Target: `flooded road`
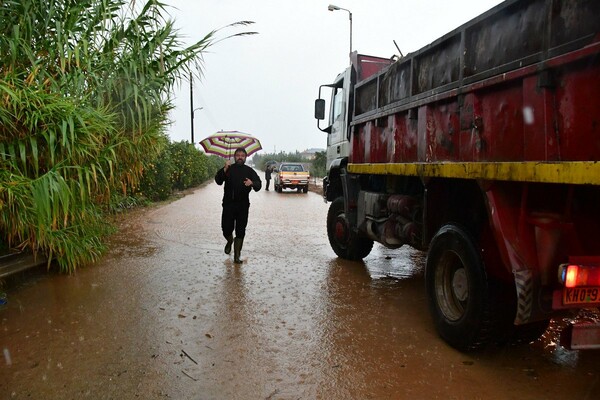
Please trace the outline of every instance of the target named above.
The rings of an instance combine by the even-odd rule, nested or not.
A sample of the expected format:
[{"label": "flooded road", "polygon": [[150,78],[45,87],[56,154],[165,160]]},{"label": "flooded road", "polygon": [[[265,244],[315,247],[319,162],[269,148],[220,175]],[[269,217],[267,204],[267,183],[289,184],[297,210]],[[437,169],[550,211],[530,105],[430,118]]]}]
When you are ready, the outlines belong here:
[{"label": "flooded road", "polygon": [[326,241],[325,218],[328,206],[315,193],[261,191],[251,194],[250,218],[240,266],[224,253],[220,222],[222,188],[212,183],[179,200],[163,206],[135,212],[125,218],[120,232],[111,241],[112,250],[97,264],[81,269],[71,276],[32,274],[20,283],[7,288],[8,304],[0,308],[0,344],[4,355],[0,368],[0,399],[8,399],[368,399],[600,399],[600,352],[568,351],[556,345],[552,333],[531,345],[488,349],[485,353],[464,354],[451,349],[437,336],[427,309],[423,278],[424,254],[407,249],[391,251],[377,245],[364,263],[338,260]]}]

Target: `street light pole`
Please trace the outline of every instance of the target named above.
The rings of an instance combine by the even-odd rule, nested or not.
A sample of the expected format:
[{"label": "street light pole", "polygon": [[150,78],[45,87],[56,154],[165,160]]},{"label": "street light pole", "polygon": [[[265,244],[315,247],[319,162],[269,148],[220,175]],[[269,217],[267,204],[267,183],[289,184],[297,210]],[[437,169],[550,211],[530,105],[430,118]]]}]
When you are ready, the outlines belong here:
[{"label": "street light pole", "polygon": [[190,77],[189,75],[190,85],[190,99],[191,121],[191,144],[194,145],[194,115],[195,111],[204,109],[202,108],[204,107],[199,107],[194,109],[193,96],[193,75],[191,71],[190,72]]},{"label": "street light pole", "polygon": [[193,94],[193,75],[191,71],[190,72],[189,78],[190,84],[190,100],[191,120],[191,143],[193,146],[194,142],[194,115]]},{"label": "street light pole", "polygon": [[191,137],[192,143],[194,146],[194,115],[195,111],[204,109],[202,108],[204,107],[200,107],[193,109],[191,115]]},{"label": "street light pole", "polygon": [[333,11],[340,10],[347,11],[349,15],[350,31],[350,50],[349,52],[350,60],[351,62],[352,46],[352,13],[350,10],[343,8],[331,4],[327,7],[329,11]]}]

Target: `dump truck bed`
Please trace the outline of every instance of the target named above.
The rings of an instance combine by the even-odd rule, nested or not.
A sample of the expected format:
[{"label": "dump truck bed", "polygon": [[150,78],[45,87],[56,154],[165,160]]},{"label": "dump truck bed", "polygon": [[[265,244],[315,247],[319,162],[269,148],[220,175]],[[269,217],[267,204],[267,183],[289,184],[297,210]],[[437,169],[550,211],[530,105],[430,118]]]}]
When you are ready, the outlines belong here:
[{"label": "dump truck bed", "polygon": [[348,170],[357,173],[392,174],[557,183],[600,184],[600,27],[600,2],[589,0],[535,0],[531,1],[507,1],[494,8],[356,85],[350,156]]}]

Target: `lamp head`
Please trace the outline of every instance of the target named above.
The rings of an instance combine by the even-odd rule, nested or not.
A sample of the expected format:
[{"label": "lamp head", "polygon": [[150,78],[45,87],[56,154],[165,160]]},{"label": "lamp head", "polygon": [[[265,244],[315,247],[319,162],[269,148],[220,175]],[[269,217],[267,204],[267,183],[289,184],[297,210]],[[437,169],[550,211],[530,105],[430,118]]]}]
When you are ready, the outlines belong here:
[{"label": "lamp head", "polygon": [[341,9],[337,6],[331,4],[328,6],[328,10],[330,11],[339,10]]}]

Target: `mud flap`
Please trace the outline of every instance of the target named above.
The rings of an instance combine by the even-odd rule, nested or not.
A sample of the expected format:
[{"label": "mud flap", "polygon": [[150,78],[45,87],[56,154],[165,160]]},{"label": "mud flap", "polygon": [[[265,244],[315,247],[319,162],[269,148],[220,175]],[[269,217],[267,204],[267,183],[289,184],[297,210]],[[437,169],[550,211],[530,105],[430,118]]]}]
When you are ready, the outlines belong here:
[{"label": "mud flap", "polygon": [[531,270],[522,270],[514,272],[515,282],[516,287],[518,304],[517,305],[517,310],[514,323],[520,325],[529,322],[531,319],[533,307],[534,280],[533,275]]}]

